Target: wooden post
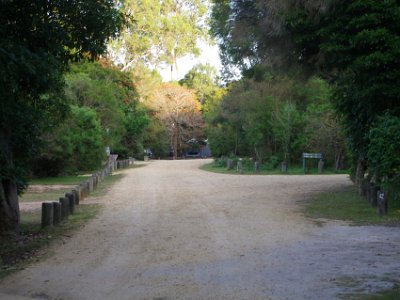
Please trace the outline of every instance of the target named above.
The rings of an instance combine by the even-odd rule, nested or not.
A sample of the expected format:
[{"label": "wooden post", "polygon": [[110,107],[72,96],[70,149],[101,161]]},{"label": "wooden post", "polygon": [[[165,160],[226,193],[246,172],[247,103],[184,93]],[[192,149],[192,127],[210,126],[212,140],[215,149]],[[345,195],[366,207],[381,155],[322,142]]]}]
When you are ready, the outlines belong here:
[{"label": "wooden post", "polygon": [[65,196],[66,199],[68,199],[69,209],[69,214],[74,214],[75,210],[75,202],[74,195],[71,193],[66,193]]},{"label": "wooden post", "polygon": [[241,174],[243,174],[243,164],[242,159],[239,159],[237,165],[237,172]]},{"label": "wooden post", "polygon": [[288,171],[288,166],[287,162],[282,162],[281,165],[281,169],[282,173],[287,173]]},{"label": "wooden post", "polygon": [[86,189],[86,185],[85,183],[81,183],[80,186],[81,195],[81,199],[80,199],[81,201],[84,200],[84,199],[87,195]]},{"label": "wooden post", "polygon": [[66,219],[68,218],[70,209],[69,208],[69,200],[65,198],[60,198],[59,201],[61,205],[61,217],[62,219]]},{"label": "wooden post", "polygon": [[321,158],[318,163],[318,174],[322,174],[324,165],[324,162]]},{"label": "wooden post", "polygon": [[50,202],[43,202],[42,205],[42,215],[41,224],[42,228],[53,225],[53,213],[54,215],[53,204]]},{"label": "wooden post", "polygon": [[61,222],[61,204],[58,202],[52,202],[53,206],[53,224],[56,225]]},{"label": "wooden post", "polygon": [[372,206],[373,207],[377,207],[378,203],[378,193],[380,189],[380,187],[375,184],[372,184],[370,188],[370,202]]},{"label": "wooden post", "polygon": [[233,160],[232,159],[228,159],[227,162],[227,168],[228,170],[232,170],[233,168]]},{"label": "wooden post", "polygon": [[387,214],[388,207],[387,204],[387,193],[386,193],[382,191],[378,191],[377,194],[377,211],[378,215],[382,216],[386,214]]},{"label": "wooden post", "polygon": [[79,188],[75,189],[73,189],[72,192],[73,195],[74,193],[75,204],[78,205],[80,204],[80,197],[81,199],[80,195]]}]

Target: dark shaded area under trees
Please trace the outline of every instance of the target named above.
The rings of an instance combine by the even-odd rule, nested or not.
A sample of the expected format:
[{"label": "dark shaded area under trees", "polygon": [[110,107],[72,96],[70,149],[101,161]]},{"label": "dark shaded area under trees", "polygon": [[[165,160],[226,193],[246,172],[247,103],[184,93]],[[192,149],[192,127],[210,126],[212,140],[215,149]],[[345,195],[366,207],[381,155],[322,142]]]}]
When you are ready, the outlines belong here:
[{"label": "dark shaded area under trees", "polygon": [[24,190],[31,160],[37,153],[38,137],[53,124],[64,117],[68,110],[63,91],[64,84],[63,75],[67,68],[69,61],[76,61],[85,57],[92,59],[106,50],[106,39],[115,34],[121,22],[121,15],[115,10],[113,1],[104,0],[100,1],[0,1],[0,98],[0,167],[0,237],[18,236],[19,232],[19,210],[17,194]]},{"label": "dark shaded area under trees", "polygon": [[[396,158],[400,152],[400,146],[393,134],[400,116],[399,65],[400,44],[399,31],[400,4],[394,0],[382,1],[374,0],[368,1],[356,0],[348,1],[340,0],[298,1],[290,0],[278,1],[256,0],[235,1],[215,0],[212,15],[211,31],[219,41],[223,61],[228,71],[238,67],[246,77],[240,84],[245,85],[248,81],[247,74],[265,64],[272,70],[272,74],[290,74],[295,70],[299,70],[298,84],[305,84],[315,75],[329,83],[331,93],[329,99],[334,110],[334,117],[343,128],[349,155],[352,175],[356,184],[361,188],[364,180],[371,181],[390,191],[392,199],[397,199],[400,181],[398,162]],[[293,102],[293,97],[286,95],[284,101]],[[230,134],[237,135],[237,129]],[[332,110],[327,114],[332,116]],[[391,144],[389,148],[383,146]]]}]

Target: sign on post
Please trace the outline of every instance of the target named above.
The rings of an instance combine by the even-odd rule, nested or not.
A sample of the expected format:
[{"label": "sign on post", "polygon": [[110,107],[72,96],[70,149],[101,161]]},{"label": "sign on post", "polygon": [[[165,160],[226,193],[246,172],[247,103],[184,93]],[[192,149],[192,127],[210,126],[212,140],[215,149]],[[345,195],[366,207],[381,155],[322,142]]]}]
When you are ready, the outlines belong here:
[{"label": "sign on post", "polygon": [[[320,159],[321,162],[323,160],[323,156],[322,153],[303,153],[303,171],[304,175],[306,172],[306,159]],[[319,170],[319,173],[323,171],[321,170]]]}]

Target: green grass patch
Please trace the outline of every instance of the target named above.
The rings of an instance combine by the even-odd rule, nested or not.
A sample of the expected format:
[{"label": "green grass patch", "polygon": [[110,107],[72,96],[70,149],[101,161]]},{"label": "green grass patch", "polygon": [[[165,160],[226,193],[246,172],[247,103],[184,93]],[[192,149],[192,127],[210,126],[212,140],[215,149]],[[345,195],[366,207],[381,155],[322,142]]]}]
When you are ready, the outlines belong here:
[{"label": "green grass patch", "polygon": [[44,255],[43,249],[50,245],[50,243],[70,237],[73,232],[81,227],[89,220],[95,217],[102,207],[98,205],[81,205],[77,206],[74,214],[69,216],[68,220],[62,222],[56,226],[41,228],[41,211],[37,210],[32,212],[21,212],[21,237],[17,242],[3,241],[0,244],[0,279],[14,272],[22,269],[29,264],[40,260]]},{"label": "green grass patch", "polygon": [[[47,246],[54,241],[60,241],[71,236],[75,230],[79,229],[89,220],[95,217],[102,207],[96,204],[85,204],[83,203],[75,207],[75,213],[66,220],[56,226],[41,228],[41,209],[27,212],[22,211],[20,223],[21,233],[21,237],[17,242],[4,241],[0,241],[0,278],[7,276],[9,274],[22,269],[30,263],[38,261],[45,255]],[[19,200],[36,201],[56,200],[72,189],[72,184],[70,189],[59,189],[35,193],[27,193]],[[111,187],[119,180],[125,176],[122,172],[117,171],[112,175],[107,176],[88,197],[100,197],[106,194]],[[50,182],[59,185],[63,185],[67,182],[70,183],[75,181],[63,181],[58,178],[54,181],[50,180],[42,181],[46,186]]]},{"label": "green grass patch", "polygon": [[384,216],[378,216],[376,209],[371,206],[365,199],[359,196],[355,187],[350,187],[343,190],[326,192],[319,195],[313,199],[307,201],[304,210],[305,216],[317,219],[321,218],[347,221],[355,225],[400,225],[400,208],[389,201],[388,210],[388,214]]},{"label": "green grass patch", "polygon": [[[304,172],[302,166],[294,165],[289,167],[287,173],[283,173],[279,168],[269,169],[261,166],[260,170],[257,174],[252,166],[244,166],[243,169],[242,175],[304,175]],[[216,173],[238,175],[236,167],[230,170],[227,170],[226,166],[222,166],[214,162],[202,165],[204,166],[199,167],[203,170]],[[324,169],[322,174],[326,175],[333,174],[346,174],[346,171],[337,172],[330,169]],[[306,175],[318,175],[318,168],[310,168],[306,170]]]},{"label": "green grass patch", "polygon": [[71,192],[71,190],[76,186],[72,185],[71,186],[70,188],[63,188],[47,190],[39,192],[32,192],[28,191],[18,198],[20,202],[37,202],[54,201],[58,201],[60,197],[63,197],[67,192]]},{"label": "green grass patch", "polygon": [[59,177],[39,178],[31,179],[29,182],[30,185],[78,185],[85,180],[88,176],[86,175],[80,175],[78,176],[71,176]]},{"label": "green grass patch", "polygon": [[400,285],[396,284],[393,288],[386,290],[385,290],[378,292],[366,294],[365,293],[343,294],[338,295],[339,300],[340,299],[353,300],[396,300],[400,299]]},{"label": "green grass patch", "polygon": [[371,295],[364,295],[358,298],[358,299],[371,300],[396,300],[400,299],[400,285],[398,284],[397,283],[392,289],[384,291]]},{"label": "green grass patch", "polygon": [[123,173],[114,173],[114,174],[107,176],[97,187],[92,193],[90,193],[89,197],[101,197],[105,195],[114,184],[125,176]]}]

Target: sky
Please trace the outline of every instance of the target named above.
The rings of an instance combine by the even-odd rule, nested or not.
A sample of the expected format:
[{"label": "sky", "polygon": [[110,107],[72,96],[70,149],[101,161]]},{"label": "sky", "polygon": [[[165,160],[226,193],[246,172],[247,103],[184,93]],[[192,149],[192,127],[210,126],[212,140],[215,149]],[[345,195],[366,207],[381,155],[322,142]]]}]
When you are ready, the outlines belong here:
[{"label": "sky", "polygon": [[[218,45],[211,45],[200,42],[199,45],[201,53],[200,57],[195,57],[192,55],[188,55],[178,60],[178,72],[174,74],[173,80],[178,80],[182,79],[187,72],[192,69],[195,65],[200,63],[202,64],[206,64],[208,63],[213,66],[219,71],[221,68],[221,62],[219,56]],[[163,78],[163,81],[171,81],[171,75],[170,66],[166,66],[165,68],[158,70]]]}]

